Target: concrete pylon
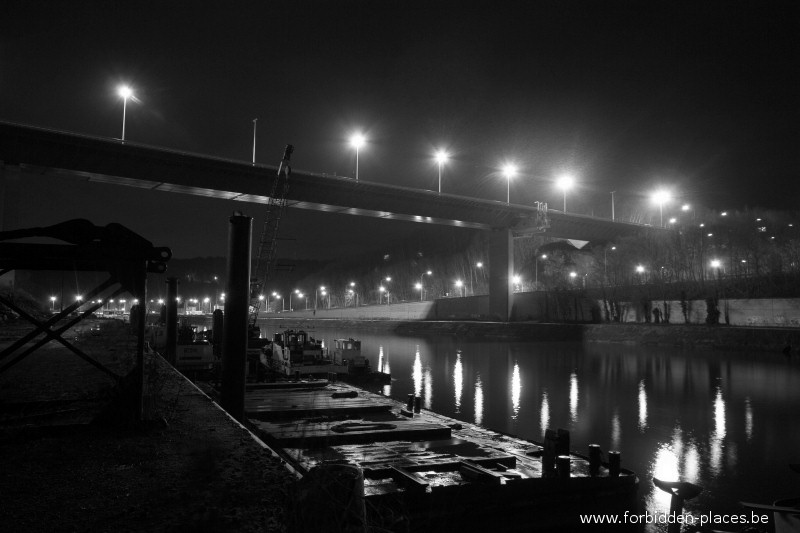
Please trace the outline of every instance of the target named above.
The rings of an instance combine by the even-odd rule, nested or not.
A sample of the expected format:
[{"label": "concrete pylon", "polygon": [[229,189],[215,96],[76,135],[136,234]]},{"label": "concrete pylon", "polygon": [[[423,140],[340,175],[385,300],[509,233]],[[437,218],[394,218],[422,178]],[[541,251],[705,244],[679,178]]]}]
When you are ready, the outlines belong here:
[{"label": "concrete pylon", "polygon": [[507,321],[511,318],[513,262],[513,238],[511,230],[503,228],[492,230],[489,241],[489,313],[496,320]]}]

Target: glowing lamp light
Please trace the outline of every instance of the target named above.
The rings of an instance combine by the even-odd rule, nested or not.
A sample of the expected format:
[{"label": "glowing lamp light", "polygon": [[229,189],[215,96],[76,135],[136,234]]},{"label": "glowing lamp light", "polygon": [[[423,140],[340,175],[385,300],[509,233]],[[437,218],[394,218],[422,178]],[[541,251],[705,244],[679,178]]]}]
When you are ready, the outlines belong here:
[{"label": "glowing lamp light", "polygon": [[350,144],[354,149],[358,150],[365,144],[366,140],[364,135],[360,133],[356,133],[351,136],[350,140]]},{"label": "glowing lamp light", "polygon": [[559,177],[556,183],[558,188],[564,191],[568,190],[572,188],[575,182],[574,178],[570,175],[565,174]]}]

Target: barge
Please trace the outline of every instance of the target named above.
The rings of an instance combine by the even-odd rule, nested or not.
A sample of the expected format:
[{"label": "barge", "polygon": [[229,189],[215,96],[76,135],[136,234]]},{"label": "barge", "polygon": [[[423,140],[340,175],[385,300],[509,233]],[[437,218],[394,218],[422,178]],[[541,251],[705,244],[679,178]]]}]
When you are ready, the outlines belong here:
[{"label": "barge", "polygon": [[274,334],[272,342],[263,347],[262,362],[272,371],[283,377],[326,377],[331,374],[344,381],[389,383],[391,379],[389,374],[373,371],[367,358],[362,355],[360,341],[353,339],[334,339],[331,357],[330,349],[325,347],[322,341],[315,339],[307,331],[290,329],[280,333]]},{"label": "barge", "polygon": [[[636,512],[638,480],[633,472],[601,462],[595,452],[592,458],[570,452],[567,432],[549,432],[545,444],[537,444],[423,410],[410,398],[406,404],[338,382],[318,380],[248,384],[244,409],[252,429],[309,480],[315,480],[304,493],[309,504],[301,514],[305,520],[299,530],[312,530],[345,512],[352,517],[363,513],[361,520],[374,530],[398,532],[469,531],[597,531],[609,526],[581,524],[581,514],[620,514]],[[332,486],[313,496],[321,479],[333,479]],[[332,508],[327,515],[322,510],[327,501]],[[351,477],[349,483],[342,482],[342,472]]]}]

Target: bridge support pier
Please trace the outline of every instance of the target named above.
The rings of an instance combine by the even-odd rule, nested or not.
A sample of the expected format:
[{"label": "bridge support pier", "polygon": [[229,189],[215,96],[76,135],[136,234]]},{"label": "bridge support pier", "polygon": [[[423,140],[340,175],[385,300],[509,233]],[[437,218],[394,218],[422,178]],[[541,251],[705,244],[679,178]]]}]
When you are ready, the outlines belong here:
[{"label": "bridge support pier", "polygon": [[513,266],[513,238],[511,230],[503,228],[491,230],[489,248],[490,273],[489,278],[489,312],[494,319],[502,321],[509,321],[511,314]]}]

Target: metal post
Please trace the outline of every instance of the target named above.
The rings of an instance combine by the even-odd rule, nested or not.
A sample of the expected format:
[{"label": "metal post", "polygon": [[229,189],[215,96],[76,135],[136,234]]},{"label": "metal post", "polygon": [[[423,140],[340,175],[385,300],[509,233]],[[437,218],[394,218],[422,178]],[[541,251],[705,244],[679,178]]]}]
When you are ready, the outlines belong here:
[{"label": "metal post", "polygon": [[168,277],[166,281],[167,288],[166,311],[166,359],[171,365],[176,366],[177,340],[177,293],[178,279],[175,277]]},{"label": "metal post", "polygon": [[125,139],[126,119],[126,117],[127,101],[128,97],[127,96],[123,98],[124,102],[123,107],[123,114],[122,133],[122,137],[121,139],[124,143]]},{"label": "metal post", "polygon": [[244,422],[244,402],[246,367],[246,355],[248,331],[251,251],[252,218],[236,214],[229,218],[229,243],[227,265],[226,311],[224,321],[224,338],[222,368],[221,405],[228,413],[240,422]]},{"label": "metal post", "polygon": [[253,148],[252,161],[253,165],[255,164],[256,150],[256,130],[257,122],[257,118],[252,120],[254,125],[253,130]]},{"label": "metal post", "polygon": [[612,217],[612,221],[616,220],[615,219],[615,202],[614,195],[616,191],[611,191],[611,199]]},{"label": "metal post", "polygon": [[143,262],[140,269],[136,269],[134,282],[135,290],[134,298],[138,299],[136,330],[137,342],[136,365],[133,371],[134,382],[135,406],[135,413],[136,419],[140,421],[144,420],[144,357],[146,310],[146,303],[147,299],[146,288],[147,263]]}]

